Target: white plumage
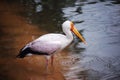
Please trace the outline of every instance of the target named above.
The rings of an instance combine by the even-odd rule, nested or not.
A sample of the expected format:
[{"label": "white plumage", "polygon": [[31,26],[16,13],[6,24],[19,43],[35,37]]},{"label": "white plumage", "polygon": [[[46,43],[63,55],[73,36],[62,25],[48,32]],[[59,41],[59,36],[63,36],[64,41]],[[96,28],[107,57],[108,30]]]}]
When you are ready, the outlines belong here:
[{"label": "white plumage", "polygon": [[[85,43],[86,43],[85,41],[77,30],[74,26],[72,22],[70,21],[65,21],[62,25],[63,33],[64,31],[65,35],[61,34],[54,33],[46,34],[29,43],[24,47],[21,49],[20,54],[16,57],[23,58],[28,54],[30,53],[35,54],[50,56],[50,57],[54,55],[54,53],[57,53],[63,49],[72,42],[73,38],[72,32],[73,32]],[[47,63],[48,65],[48,60],[49,60],[47,56]]]}]

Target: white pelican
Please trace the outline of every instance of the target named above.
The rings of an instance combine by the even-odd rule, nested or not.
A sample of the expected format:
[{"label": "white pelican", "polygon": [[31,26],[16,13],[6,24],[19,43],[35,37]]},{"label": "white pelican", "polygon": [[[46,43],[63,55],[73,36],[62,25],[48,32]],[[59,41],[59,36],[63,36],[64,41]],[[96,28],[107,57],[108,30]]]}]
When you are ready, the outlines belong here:
[{"label": "white pelican", "polygon": [[29,43],[24,47],[20,50],[20,52],[17,56],[17,57],[22,58],[24,58],[27,54],[31,53],[34,54],[45,55],[46,57],[46,64],[48,65],[49,58],[51,58],[51,64],[53,64],[53,56],[56,52],[57,53],[63,49],[72,42],[73,38],[72,32],[76,34],[76,36],[82,40],[82,42],[86,43],[84,39],[81,35],[77,30],[72,22],[67,20],[68,21],[65,21],[62,25],[63,33],[64,31],[65,35],[61,34],[54,33],[46,34]]}]

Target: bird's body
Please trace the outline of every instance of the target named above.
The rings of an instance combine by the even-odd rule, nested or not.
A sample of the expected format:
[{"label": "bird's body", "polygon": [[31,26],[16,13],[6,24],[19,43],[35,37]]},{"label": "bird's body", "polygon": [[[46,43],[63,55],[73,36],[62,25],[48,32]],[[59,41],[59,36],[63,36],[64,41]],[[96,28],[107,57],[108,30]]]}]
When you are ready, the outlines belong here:
[{"label": "bird's body", "polygon": [[[24,55],[18,55],[18,57],[22,58],[26,56],[26,55],[30,53],[34,54],[43,55],[47,55],[48,56],[58,52],[65,48],[66,46],[72,42],[73,38],[71,39],[68,38],[64,35],[60,34],[49,33],[51,34],[46,34],[33,41],[29,43],[23,48],[22,47],[21,52],[25,51],[26,52],[22,54]],[[24,50],[28,49],[29,48],[28,52]]]},{"label": "bird's body", "polygon": [[[72,32],[74,32],[85,44],[85,41],[74,26],[72,22],[70,21],[65,21],[62,25],[63,33],[64,31],[65,35],[61,34],[54,33],[46,34],[29,43],[24,47],[20,50],[20,55],[19,53],[17,57],[22,58],[23,58],[28,54],[30,53],[35,54],[50,56],[50,57],[54,55],[56,53],[57,53],[63,49],[72,42],[73,38]],[[49,58],[46,59],[49,60]]]}]

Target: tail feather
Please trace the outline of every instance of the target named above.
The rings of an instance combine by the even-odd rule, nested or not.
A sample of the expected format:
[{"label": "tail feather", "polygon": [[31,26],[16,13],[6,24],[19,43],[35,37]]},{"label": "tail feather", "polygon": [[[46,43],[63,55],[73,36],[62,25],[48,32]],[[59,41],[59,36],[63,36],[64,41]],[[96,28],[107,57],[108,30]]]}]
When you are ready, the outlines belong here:
[{"label": "tail feather", "polygon": [[20,58],[24,58],[26,55],[22,53],[19,54],[15,57]]},{"label": "tail feather", "polygon": [[26,48],[22,48],[19,53],[16,57],[19,58],[23,58],[30,52],[30,48],[28,47]]},{"label": "tail feather", "polygon": [[19,58],[23,58],[28,54],[30,53],[40,55],[48,55],[50,54],[42,51],[37,50],[39,51],[35,50],[33,50],[31,46],[29,45],[31,44],[28,44],[22,48],[19,53],[16,57]]}]

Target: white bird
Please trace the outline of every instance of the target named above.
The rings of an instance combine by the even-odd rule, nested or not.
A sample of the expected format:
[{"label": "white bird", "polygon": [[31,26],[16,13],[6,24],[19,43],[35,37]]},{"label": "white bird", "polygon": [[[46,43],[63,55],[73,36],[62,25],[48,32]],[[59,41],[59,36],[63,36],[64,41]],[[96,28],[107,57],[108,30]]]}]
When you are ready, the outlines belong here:
[{"label": "white bird", "polygon": [[67,20],[68,21],[65,21],[62,25],[63,33],[64,31],[65,35],[61,34],[54,33],[46,34],[29,43],[24,47],[20,50],[20,52],[17,56],[17,57],[22,58],[24,58],[27,54],[32,53],[32,54],[45,55],[46,57],[46,65],[48,66],[49,57],[50,59],[51,57],[51,62],[53,65],[53,56],[56,52],[57,53],[63,49],[72,42],[73,38],[73,36],[72,32],[76,34],[76,36],[82,40],[82,42],[86,43],[86,42],[79,32],[77,30],[72,22]]}]

